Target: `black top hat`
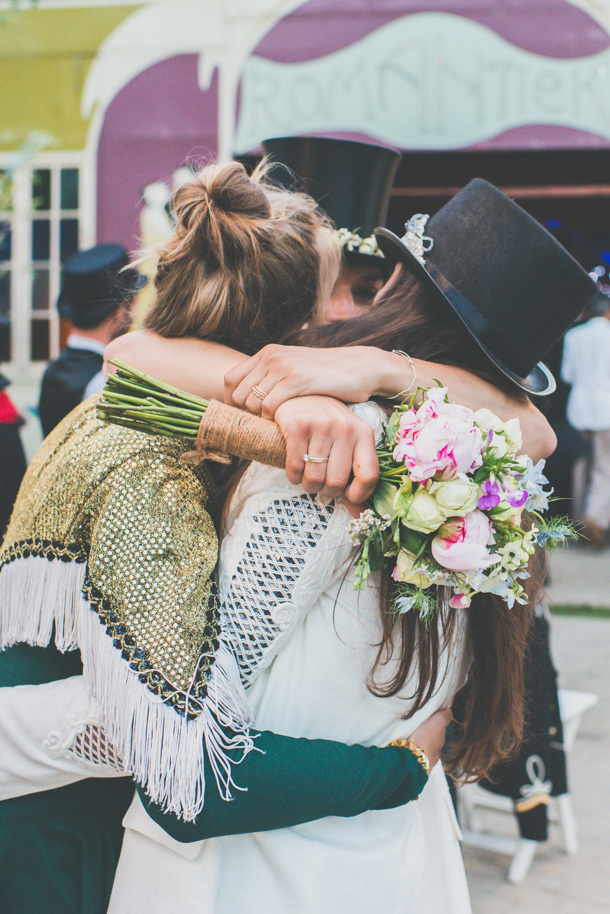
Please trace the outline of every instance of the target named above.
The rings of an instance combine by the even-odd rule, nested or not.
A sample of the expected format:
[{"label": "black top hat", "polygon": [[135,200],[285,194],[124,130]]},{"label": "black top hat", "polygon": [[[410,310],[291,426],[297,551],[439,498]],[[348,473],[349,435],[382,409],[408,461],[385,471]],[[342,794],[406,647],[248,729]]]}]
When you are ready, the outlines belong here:
[{"label": "black top hat", "polygon": [[285,187],[294,188],[293,173],[298,177],[304,190],[316,199],[341,232],[340,236],[346,258],[352,262],[370,263],[373,256],[378,264],[382,258],[379,249],[368,240],[377,226],[385,222],[391,187],[401,154],[393,148],[348,140],[318,137],[283,137],[264,140],[262,144],[263,151],[277,163],[270,171],[271,179]]},{"label": "black top hat", "polygon": [[129,266],[129,258],[125,248],[117,244],[108,243],[98,245],[86,250],[77,252],[64,263],[62,271],[62,281],[57,307],[61,316],[70,320],[78,327],[89,328],[96,326],[112,313],[118,306],[131,297],[147,283],[146,278],[132,268],[122,269]]},{"label": "black top hat", "polygon": [[549,369],[539,361],[571,325],[596,291],[595,283],[565,249],[536,221],[503,193],[482,178],[472,181],[431,218],[418,214],[405,224],[406,232],[402,239],[383,227],[376,230],[378,242],[387,258],[394,263],[401,261],[430,289],[448,303],[489,359],[521,388],[533,394],[544,395],[554,392],[555,381]]}]

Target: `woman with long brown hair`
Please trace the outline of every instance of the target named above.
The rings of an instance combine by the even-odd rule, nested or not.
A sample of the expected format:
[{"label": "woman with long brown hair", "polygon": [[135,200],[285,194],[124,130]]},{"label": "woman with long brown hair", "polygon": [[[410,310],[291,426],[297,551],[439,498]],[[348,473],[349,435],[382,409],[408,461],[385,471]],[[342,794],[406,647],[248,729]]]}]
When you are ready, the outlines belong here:
[{"label": "woman with long brown hair", "polygon": [[[206,808],[198,823],[216,834],[270,827],[330,814],[351,815],[375,806],[408,802],[418,794],[425,780],[411,752],[403,748],[382,749],[296,740],[277,734],[253,734],[237,665],[223,638],[224,625],[209,586],[217,555],[217,538],[210,507],[214,491],[208,468],[183,463],[184,442],[147,436],[98,421],[95,400],[89,400],[68,416],[43,444],[27,473],[0,554],[0,905],[3,912],[105,913],[122,838],[122,819],[138,783],[158,805],[189,818]],[[161,253],[157,305],[149,321],[166,333],[197,332],[251,352],[306,322],[323,306],[339,265],[339,246],[326,219],[311,198],[265,185],[263,168],[250,177],[238,163],[206,167],[175,196],[176,231]],[[446,719],[433,726],[437,739],[422,742],[432,752],[443,737]],[[341,405],[353,428],[367,428]],[[284,800],[277,805],[265,801],[272,791]]]},{"label": "woman with long brown hair", "polygon": [[[360,595],[354,590],[353,547],[346,532],[349,511],[344,502],[316,496],[291,483],[284,472],[253,463],[241,478],[226,507],[220,562],[220,592],[227,619],[226,635],[239,666],[257,724],[298,736],[318,736],[381,745],[401,738],[406,719],[413,728],[437,710],[449,706],[462,686],[469,685],[464,718],[445,764],[460,777],[480,777],[517,747],[522,731],[522,663],[530,606],[508,607],[494,594],[476,594],[468,611],[451,609],[443,591],[437,593],[438,617],[427,625],[411,611],[398,616],[391,612],[393,582],[385,572],[372,574]],[[484,182],[474,182],[438,213],[429,228],[435,255],[425,266],[421,248],[413,256],[399,238],[385,233],[386,255],[402,262],[371,313],[341,325],[299,333],[298,342],[325,347],[373,346],[381,350],[399,349],[438,365],[457,365],[496,386],[514,400],[552,389],[552,377],[538,359],[574,318],[595,289],[585,273],[547,233],[501,193]],[[244,909],[270,914],[380,910],[392,914],[424,910],[436,914],[466,914],[470,908],[456,825],[442,767],[435,765],[418,803],[399,810],[366,813],[350,823],[333,818],[288,829],[209,841],[191,854],[174,856],[168,880],[169,857],[128,828],[125,841],[124,864],[147,876],[142,910],[161,910],[178,897],[183,908],[225,914]],[[121,878],[121,863],[111,909],[120,911],[138,902]],[[356,409],[377,432],[387,411],[374,403]],[[533,573],[526,590],[530,603],[536,602],[538,581]],[[460,235],[469,238],[471,258],[460,244]],[[308,455],[324,463],[329,455],[312,450]]]}]

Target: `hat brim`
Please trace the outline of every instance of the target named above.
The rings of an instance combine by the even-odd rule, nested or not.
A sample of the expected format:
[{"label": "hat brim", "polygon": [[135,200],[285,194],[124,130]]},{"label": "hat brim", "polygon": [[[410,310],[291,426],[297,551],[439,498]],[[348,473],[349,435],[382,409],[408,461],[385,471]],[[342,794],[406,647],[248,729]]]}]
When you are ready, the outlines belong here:
[{"label": "hat brim", "polygon": [[465,313],[465,300],[460,301],[460,296],[443,290],[428,270],[413,254],[400,238],[388,229],[378,228],[374,232],[378,244],[389,264],[393,267],[399,262],[405,265],[422,283],[428,289],[434,293],[450,306],[453,312],[490,362],[518,386],[532,395],[545,396],[552,394],[556,389],[556,382],[552,373],[543,362],[539,362],[525,378],[512,371],[489,347],[483,343]]}]

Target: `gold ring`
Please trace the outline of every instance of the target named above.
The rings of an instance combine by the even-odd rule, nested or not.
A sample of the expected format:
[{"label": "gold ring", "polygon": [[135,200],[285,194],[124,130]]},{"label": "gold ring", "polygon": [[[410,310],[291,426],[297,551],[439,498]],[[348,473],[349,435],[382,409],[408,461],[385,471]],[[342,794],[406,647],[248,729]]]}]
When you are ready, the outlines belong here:
[{"label": "gold ring", "polygon": [[263,401],[269,393],[266,392],[256,385],[252,389],[252,394],[262,401]]}]

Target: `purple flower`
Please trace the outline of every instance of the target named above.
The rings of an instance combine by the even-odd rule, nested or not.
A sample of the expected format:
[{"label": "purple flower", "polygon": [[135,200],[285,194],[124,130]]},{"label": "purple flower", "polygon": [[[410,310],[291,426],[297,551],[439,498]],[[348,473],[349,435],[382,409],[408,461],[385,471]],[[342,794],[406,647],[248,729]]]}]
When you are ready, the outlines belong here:
[{"label": "purple flower", "polygon": [[494,435],[494,431],[490,428],[487,433],[486,439],[488,444],[489,443],[493,440]]},{"label": "purple flower", "polygon": [[509,504],[514,508],[518,508],[524,505],[528,497],[528,493],[524,491],[520,490],[515,490],[508,493],[506,497]]},{"label": "purple flower", "polygon": [[486,480],[482,486],[484,494],[479,498],[477,503],[479,508],[483,510],[488,510],[494,508],[500,503],[501,499],[499,492],[499,487],[497,483]]}]

